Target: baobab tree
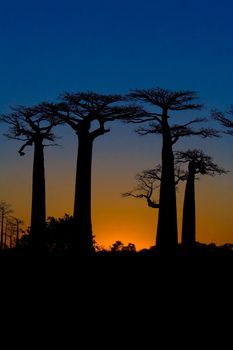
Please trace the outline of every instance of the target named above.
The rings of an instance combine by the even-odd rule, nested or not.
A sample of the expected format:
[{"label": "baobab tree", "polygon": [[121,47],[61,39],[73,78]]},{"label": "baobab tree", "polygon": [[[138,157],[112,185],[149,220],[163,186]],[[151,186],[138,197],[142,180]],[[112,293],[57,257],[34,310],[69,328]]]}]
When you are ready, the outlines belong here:
[{"label": "baobab tree", "polygon": [[138,133],[142,135],[151,134],[160,134],[162,137],[162,168],[160,188],[159,211],[156,244],[159,248],[166,250],[176,250],[178,242],[177,227],[176,196],[175,183],[174,162],[173,145],[182,137],[194,135],[198,135],[204,137],[218,135],[213,129],[205,128],[194,129],[192,125],[206,121],[206,118],[196,118],[184,123],[171,125],[168,119],[172,117],[170,112],[175,112],[174,117],[178,119],[178,112],[189,111],[197,111],[201,109],[202,105],[194,102],[197,98],[196,92],[190,91],[171,91],[166,89],[156,88],[145,90],[136,90],[128,94],[129,99],[143,103],[143,105],[147,104],[151,107],[146,116],[142,118],[137,116],[127,121],[134,123],[150,122],[148,127],[138,129]]},{"label": "baobab tree", "polygon": [[[144,198],[146,200],[148,207],[153,208],[159,208],[159,201],[154,199],[155,193],[157,189],[158,193],[159,191],[161,180],[161,175],[162,169],[161,165],[157,165],[155,168],[143,170],[143,171],[135,176],[136,182],[136,186],[130,191],[126,192],[121,195],[124,197],[130,197],[142,199]],[[187,173],[178,166],[175,166],[175,185],[178,185],[180,181],[184,181],[187,177]]]},{"label": "baobab tree", "polygon": [[179,164],[184,163],[182,164],[188,163],[188,169],[183,208],[182,235],[182,244],[186,249],[190,249],[194,248],[196,240],[196,221],[195,198],[195,180],[199,179],[197,175],[208,175],[213,176],[217,174],[220,175],[226,173],[224,169],[219,167],[216,163],[213,162],[212,157],[207,155],[202,151],[197,149],[180,152],[176,152],[176,159]]},{"label": "baobab tree", "polygon": [[142,115],[143,111],[139,107],[120,105],[125,100],[121,95],[105,95],[92,92],[85,93],[65,93],[62,97],[63,108],[60,111],[60,118],[66,123],[75,131],[78,139],[78,148],[76,172],[75,194],[73,216],[75,229],[74,240],[73,244],[79,255],[89,255],[93,253],[93,241],[91,215],[91,178],[92,156],[93,144],[96,138],[109,132],[111,130],[105,127],[106,123],[112,121],[119,119],[131,118],[136,115]]},{"label": "baobab tree", "polygon": [[4,247],[4,235],[5,225],[8,218],[9,214],[11,214],[13,211],[10,204],[4,201],[0,201],[0,206],[1,224],[1,242],[0,246],[2,250]]},{"label": "baobab tree", "polygon": [[[161,182],[161,178],[162,166],[158,164],[155,168],[149,169],[144,170],[135,177],[137,184],[131,191],[126,192],[121,195],[124,197],[131,197],[141,199],[145,199],[147,203],[148,207],[155,209],[159,209],[160,205],[159,204],[159,200],[154,198],[158,196],[156,192],[160,193],[159,192]],[[178,186],[179,182],[186,180],[187,176],[187,172],[177,165],[175,167],[175,186]]]},{"label": "baobab tree", "polygon": [[[34,146],[33,170],[32,181],[32,196],[31,219],[31,226],[30,231],[32,247],[37,250],[42,248],[43,242],[43,235],[46,223],[46,205],[45,182],[44,153],[44,147],[53,144],[55,136],[52,129],[61,122],[57,117],[57,111],[55,105],[47,103],[42,103],[32,107],[28,107],[20,106],[13,109],[11,113],[5,115],[1,115],[0,120],[10,125],[8,134],[6,136],[10,139],[20,140],[23,143],[18,152],[20,156],[24,156],[24,151],[27,146]],[[49,142],[49,144],[44,144],[45,140]]]},{"label": "baobab tree", "polygon": [[159,208],[159,203],[153,198],[155,194],[155,190],[159,188],[161,179],[161,165],[158,165],[158,166],[152,169],[143,170],[140,174],[139,172],[135,177],[137,185],[130,191],[126,192],[121,195],[124,197],[131,197],[135,198],[144,199],[146,200],[148,206],[152,208]]}]

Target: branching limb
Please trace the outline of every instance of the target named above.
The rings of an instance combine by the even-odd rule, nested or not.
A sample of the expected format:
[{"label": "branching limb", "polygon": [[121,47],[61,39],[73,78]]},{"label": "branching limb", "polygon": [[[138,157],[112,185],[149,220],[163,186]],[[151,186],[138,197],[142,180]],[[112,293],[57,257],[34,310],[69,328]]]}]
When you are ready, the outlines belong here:
[{"label": "branching limb", "polygon": [[25,147],[34,145],[33,144],[33,140],[29,140],[24,144],[23,145],[19,150],[18,153],[21,155],[19,156],[23,156],[26,154],[22,151],[26,148]]}]

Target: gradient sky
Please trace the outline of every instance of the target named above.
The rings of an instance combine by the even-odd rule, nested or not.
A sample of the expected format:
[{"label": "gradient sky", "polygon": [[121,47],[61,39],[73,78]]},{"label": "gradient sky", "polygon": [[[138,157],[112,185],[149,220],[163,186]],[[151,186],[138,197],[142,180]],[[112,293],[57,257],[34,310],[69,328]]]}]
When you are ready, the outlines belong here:
[{"label": "gradient sky", "polygon": [[[158,86],[171,89],[189,89],[197,91],[207,109],[201,113],[208,114],[208,109],[215,107],[226,111],[233,102],[233,31],[232,20],[233,4],[231,0],[213,1],[200,0],[192,1],[150,0],[84,1],[58,0],[22,1],[0,0],[0,77],[0,112],[8,112],[10,106],[21,104],[29,105],[46,100],[55,100],[62,91],[80,91],[91,90],[102,93],[123,93],[135,88],[149,88]],[[160,162],[161,138],[156,136],[140,137],[133,132],[133,127],[116,123],[111,126],[113,132],[98,139],[95,144],[93,167],[93,230],[97,241],[107,247],[119,238],[125,243],[132,242],[140,249],[154,244],[158,213],[139,200],[121,198],[120,194],[132,188],[135,174]],[[233,173],[219,177],[203,179],[197,183],[197,239],[202,242],[233,243]],[[62,138],[59,142],[63,147],[46,149],[47,206],[47,215],[58,216],[72,212],[77,141],[74,134],[66,127],[56,130]],[[15,215],[24,219],[29,225],[31,194],[32,150],[28,149],[26,157],[19,157],[17,151],[20,143],[6,140],[2,135],[0,141],[1,148],[0,199],[11,203],[15,210]],[[197,138],[177,144],[176,149],[191,147],[203,147],[221,166],[233,171],[233,138],[226,136],[220,140],[202,141]],[[179,219],[181,216],[183,190],[182,185],[177,194]],[[1,135],[5,127],[0,125]]]}]

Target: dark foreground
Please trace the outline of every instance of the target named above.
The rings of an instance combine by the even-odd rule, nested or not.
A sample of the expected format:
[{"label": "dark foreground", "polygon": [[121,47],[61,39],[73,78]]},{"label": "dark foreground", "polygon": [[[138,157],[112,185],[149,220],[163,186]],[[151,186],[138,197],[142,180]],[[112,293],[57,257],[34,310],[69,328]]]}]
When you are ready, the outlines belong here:
[{"label": "dark foreground", "polygon": [[0,251],[0,270],[2,274],[6,274],[8,270],[17,277],[22,276],[26,273],[31,279],[38,273],[50,276],[52,280],[54,276],[66,277],[69,276],[75,281],[77,281],[78,276],[98,281],[105,278],[121,283],[124,279],[128,284],[129,280],[133,283],[138,280],[146,278],[149,281],[155,282],[157,278],[166,276],[172,279],[176,279],[176,275],[195,279],[199,277],[206,279],[211,275],[217,279],[225,275],[230,282],[233,278],[233,244],[226,244],[219,247],[213,244],[200,244],[198,243],[194,249],[188,251],[181,246],[179,246],[176,252],[162,252],[155,248],[148,249],[144,249],[140,251],[99,251],[88,257],[81,257],[69,250],[65,251],[33,252],[29,249],[8,249]]},{"label": "dark foreground", "polygon": [[[221,246],[217,246],[213,243],[209,244],[196,243],[196,246],[191,249],[186,249],[180,245],[178,247],[176,251],[172,251],[166,250],[162,251],[154,247],[147,249],[143,249],[139,251],[123,249],[124,250],[99,250],[95,252],[89,257],[81,256],[81,258],[99,260],[111,259],[116,260],[126,259],[133,260],[147,258],[151,259],[162,258],[170,259],[168,258],[176,258],[180,259],[185,258],[233,258],[233,244],[225,244]],[[35,252],[28,247],[18,248],[0,250],[0,258],[29,258],[33,259],[48,258],[65,258],[70,259],[79,258],[76,253],[71,250],[73,249],[60,250],[56,249],[52,250],[47,249],[39,252]]]}]

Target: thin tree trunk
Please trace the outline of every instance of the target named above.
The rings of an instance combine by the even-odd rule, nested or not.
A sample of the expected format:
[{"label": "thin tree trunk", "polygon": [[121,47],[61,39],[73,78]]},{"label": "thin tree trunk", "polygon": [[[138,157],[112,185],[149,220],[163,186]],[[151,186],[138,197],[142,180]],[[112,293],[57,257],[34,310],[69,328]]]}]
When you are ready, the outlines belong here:
[{"label": "thin tree trunk", "polygon": [[39,138],[34,141],[34,154],[33,169],[32,192],[32,197],[31,220],[31,233],[32,245],[34,249],[39,250],[43,247],[44,232],[46,223],[46,215],[45,192],[45,181],[44,158],[44,154],[42,140]]},{"label": "thin tree trunk", "polygon": [[18,248],[19,238],[19,223],[17,219],[16,226],[16,248]]},{"label": "thin tree trunk", "polygon": [[7,232],[8,228],[7,225],[8,227],[7,223],[5,227],[4,241],[4,246],[5,250],[7,246]]},{"label": "thin tree trunk", "polygon": [[77,251],[79,255],[84,256],[91,255],[93,251],[92,227],[91,218],[91,178],[92,156],[93,141],[89,134],[90,133],[79,133],[78,138],[79,143],[78,148],[75,191],[74,211],[73,215],[75,224],[74,241],[73,243],[75,251]]},{"label": "thin tree trunk", "polygon": [[187,249],[191,249],[194,247],[196,239],[195,234],[196,230],[195,229],[195,224],[196,226],[195,219],[195,172],[193,168],[191,162],[189,165],[189,171],[188,178],[186,184],[184,200],[183,211],[182,234],[182,245]]},{"label": "thin tree trunk", "polygon": [[3,249],[3,243],[4,229],[4,208],[2,208],[1,211],[1,249]]},{"label": "thin tree trunk", "polygon": [[12,232],[10,235],[10,249],[12,249]]},{"label": "thin tree trunk", "polygon": [[162,169],[160,191],[159,211],[157,233],[156,245],[160,248],[165,251],[175,251],[178,245],[177,222],[176,199],[175,177],[174,172],[174,157],[172,147],[171,137],[169,127],[167,121],[166,114],[163,121],[163,136],[162,159]]}]

